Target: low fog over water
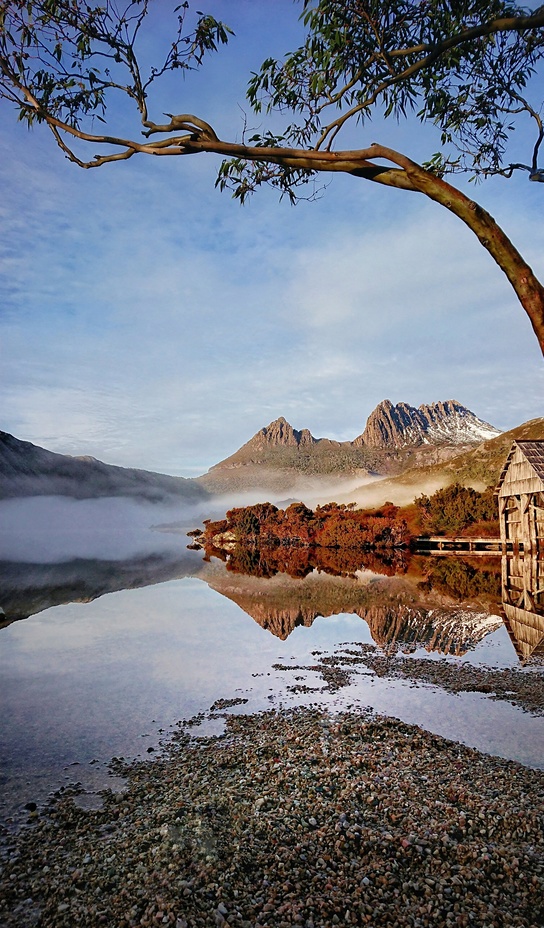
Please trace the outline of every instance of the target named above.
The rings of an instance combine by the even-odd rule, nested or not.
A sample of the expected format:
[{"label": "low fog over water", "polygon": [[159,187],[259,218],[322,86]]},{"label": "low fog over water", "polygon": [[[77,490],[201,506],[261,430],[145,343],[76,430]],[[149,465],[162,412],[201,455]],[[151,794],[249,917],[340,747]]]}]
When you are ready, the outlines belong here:
[{"label": "low fog over water", "polygon": [[175,523],[181,529],[194,527],[196,520],[207,517],[200,506],[194,506],[138,502],[121,497],[80,500],[57,496],[1,500],[0,505],[0,560],[34,563],[55,563],[76,558],[123,560],[151,551],[167,551],[176,546],[185,547],[186,541],[155,530],[154,526],[166,523]]},{"label": "low fog over water", "polygon": [[[35,496],[0,500],[0,560],[33,563],[53,563],[80,558],[122,561],[145,553],[168,551],[186,545],[185,532],[201,525],[205,518],[221,519],[229,508],[267,501],[280,505],[296,498],[311,506],[332,499],[335,487],[339,493],[349,494],[361,481],[353,479],[345,481],[302,480],[286,498],[265,488],[192,502],[183,499],[164,502],[140,501],[119,496],[94,499],[75,499],[65,496]],[[171,536],[182,535],[181,539]]]}]

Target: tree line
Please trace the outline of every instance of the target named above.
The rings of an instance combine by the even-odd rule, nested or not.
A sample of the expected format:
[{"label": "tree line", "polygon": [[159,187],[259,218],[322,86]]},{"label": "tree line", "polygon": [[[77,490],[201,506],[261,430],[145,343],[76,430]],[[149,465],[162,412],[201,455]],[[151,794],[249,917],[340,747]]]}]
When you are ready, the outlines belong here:
[{"label": "tree line", "polygon": [[342,549],[393,549],[411,547],[418,535],[425,534],[498,534],[497,506],[492,487],[480,492],[456,484],[439,490],[430,496],[423,494],[417,498],[412,506],[402,508],[389,502],[376,509],[358,509],[355,503],[343,504],[331,502],[312,510],[302,502],[293,502],[284,510],[268,502],[229,509],[224,519],[215,521],[206,520],[204,533],[198,532],[200,545],[216,547],[234,543],[246,547],[260,547],[297,546]]}]

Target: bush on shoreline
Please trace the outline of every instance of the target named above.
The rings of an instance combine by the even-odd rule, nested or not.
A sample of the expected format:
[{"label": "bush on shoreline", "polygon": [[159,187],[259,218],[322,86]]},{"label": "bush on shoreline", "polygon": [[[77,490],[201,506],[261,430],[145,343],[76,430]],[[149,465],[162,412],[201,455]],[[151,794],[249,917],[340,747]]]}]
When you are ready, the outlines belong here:
[{"label": "bush on shoreline", "polygon": [[221,542],[268,546],[295,545],[331,548],[390,548],[409,547],[413,537],[399,507],[389,503],[376,510],[356,510],[355,504],[341,505],[333,502],[316,508],[314,512],[301,502],[294,502],[283,511],[268,502],[229,510],[226,515],[226,519],[205,524],[203,543],[221,546]]},{"label": "bush on shoreline", "polygon": [[190,533],[199,535],[198,544],[207,547],[224,548],[236,545],[272,548],[282,546],[322,548],[340,550],[387,550],[411,547],[417,536],[423,534],[496,536],[499,532],[496,501],[491,487],[482,493],[456,484],[436,491],[431,497],[421,494],[412,505],[401,508],[388,501],[376,509],[357,509],[355,503],[343,504],[332,502],[319,506],[313,511],[302,502],[294,502],[284,510],[268,502],[228,510],[225,519],[215,521],[205,520],[204,531]]}]

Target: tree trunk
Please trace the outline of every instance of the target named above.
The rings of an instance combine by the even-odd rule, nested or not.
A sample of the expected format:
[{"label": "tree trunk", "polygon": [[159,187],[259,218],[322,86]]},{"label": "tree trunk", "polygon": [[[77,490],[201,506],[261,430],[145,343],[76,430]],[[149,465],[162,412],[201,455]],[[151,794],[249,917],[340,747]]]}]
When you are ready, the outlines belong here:
[{"label": "tree trunk", "polygon": [[417,172],[407,171],[415,186],[420,192],[439,203],[457,216],[471,229],[488,252],[508,278],[529,318],[543,354],[544,354],[544,288],[530,267],[501,228],[487,211],[456,188],[417,166]]},{"label": "tree trunk", "polygon": [[[529,318],[544,356],[544,288],[530,267],[501,228],[487,211],[450,184],[394,150],[374,143],[368,149],[351,151],[327,152],[277,148],[251,147],[218,141],[192,141],[186,146],[189,151],[209,151],[262,163],[273,163],[289,167],[307,168],[319,172],[345,172],[387,186],[418,192],[437,202],[460,218],[473,232],[507,277]],[[394,163],[395,167],[374,164],[375,157]]]}]

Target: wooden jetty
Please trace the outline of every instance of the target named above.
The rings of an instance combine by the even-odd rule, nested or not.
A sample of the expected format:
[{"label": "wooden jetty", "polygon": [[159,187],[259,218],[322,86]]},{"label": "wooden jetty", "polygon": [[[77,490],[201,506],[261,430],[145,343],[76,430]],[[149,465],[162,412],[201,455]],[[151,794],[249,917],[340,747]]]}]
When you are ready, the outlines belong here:
[{"label": "wooden jetty", "polygon": [[456,537],[436,536],[421,536],[416,539],[415,546],[416,553],[439,555],[463,554],[478,555],[501,555],[503,550],[501,538],[483,537],[470,537],[460,536]]}]

